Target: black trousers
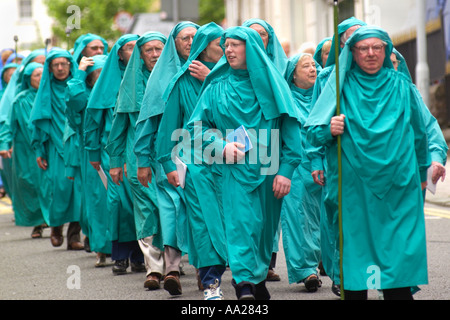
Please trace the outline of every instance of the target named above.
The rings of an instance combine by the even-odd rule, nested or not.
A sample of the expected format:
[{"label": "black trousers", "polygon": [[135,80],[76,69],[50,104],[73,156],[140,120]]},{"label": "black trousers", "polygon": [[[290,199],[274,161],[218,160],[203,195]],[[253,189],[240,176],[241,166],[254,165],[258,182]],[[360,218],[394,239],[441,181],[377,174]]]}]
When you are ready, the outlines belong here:
[{"label": "black trousers", "polygon": [[[404,287],[406,288],[401,288],[387,289],[383,290],[384,300],[413,300],[412,292],[410,287]],[[367,290],[357,291],[344,290],[344,300],[367,300],[368,296],[367,294]]]}]

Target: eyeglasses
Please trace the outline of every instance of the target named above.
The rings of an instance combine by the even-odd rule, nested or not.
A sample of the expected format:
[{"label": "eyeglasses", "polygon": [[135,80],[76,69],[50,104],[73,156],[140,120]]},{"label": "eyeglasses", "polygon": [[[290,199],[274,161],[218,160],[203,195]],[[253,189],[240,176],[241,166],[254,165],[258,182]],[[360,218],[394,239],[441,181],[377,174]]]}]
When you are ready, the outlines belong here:
[{"label": "eyeglasses", "polygon": [[397,66],[402,62],[398,60],[396,60],[392,61],[392,62],[394,66]]},{"label": "eyeglasses", "polygon": [[246,44],[242,42],[238,42],[240,43],[225,43],[221,45],[221,48],[224,50],[228,49],[230,47],[231,49],[235,49],[240,46]]},{"label": "eyeglasses", "polygon": [[93,49],[91,50],[97,51],[99,50],[104,51],[105,47],[103,46],[86,46],[86,48]]},{"label": "eyeglasses", "polygon": [[187,42],[191,40],[193,40],[194,36],[195,35],[186,35],[188,36],[180,37],[176,37],[176,39],[178,39],[182,41],[183,42]]},{"label": "eyeglasses", "polygon": [[370,49],[376,54],[377,54],[381,53],[385,46],[384,44],[377,44],[379,45],[367,46],[360,46],[358,47],[354,46],[353,48],[358,50],[361,54],[366,55],[368,54]]},{"label": "eyeglasses", "polygon": [[63,62],[59,63],[51,63],[50,66],[52,68],[57,68],[61,67],[64,68],[69,67],[71,63],[69,62]]}]

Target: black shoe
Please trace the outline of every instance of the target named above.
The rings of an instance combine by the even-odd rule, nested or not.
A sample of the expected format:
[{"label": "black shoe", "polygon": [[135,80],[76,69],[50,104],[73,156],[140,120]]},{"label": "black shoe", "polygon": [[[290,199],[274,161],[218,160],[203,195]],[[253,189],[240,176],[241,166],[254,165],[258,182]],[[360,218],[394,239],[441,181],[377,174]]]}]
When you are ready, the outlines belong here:
[{"label": "black shoe", "polygon": [[321,285],[322,283],[321,281],[316,274],[312,274],[305,279],[303,281],[308,292],[316,292]]},{"label": "black shoe", "polygon": [[132,262],[130,263],[131,267],[131,271],[134,272],[146,272],[146,268],[143,262]]},{"label": "black shoe", "polygon": [[333,281],[331,288],[331,290],[336,296],[341,297],[341,292],[340,285],[336,285]]},{"label": "black shoe", "polygon": [[243,281],[238,284],[236,282],[233,278],[232,280],[232,284],[235,289],[237,299],[240,300],[255,300],[255,293],[256,289],[254,284],[249,282]]},{"label": "black shoe", "polygon": [[112,268],[112,271],[114,275],[120,275],[125,274],[127,273],[127,269],[129,265],[127,259],[123,259],[125,260],[116,260]]},{"label": "black shoe", "polygon": [[89,239],[90,238],[86,237],[84,239],[84,250],[89,253],[91,252],[90,244]]}]

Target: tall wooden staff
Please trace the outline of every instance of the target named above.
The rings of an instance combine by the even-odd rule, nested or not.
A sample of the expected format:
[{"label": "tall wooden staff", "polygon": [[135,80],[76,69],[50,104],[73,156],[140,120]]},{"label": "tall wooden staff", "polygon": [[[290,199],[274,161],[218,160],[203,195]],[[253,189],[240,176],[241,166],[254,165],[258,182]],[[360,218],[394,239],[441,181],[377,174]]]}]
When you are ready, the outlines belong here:
[{"label": "tall wooden staff", "polygon": [[17,35],[15,35],[13,39],[14,39],[15,43],[15,57],[14,62],[16,62],[17,63],[19,59],[18,54],[18,40],[19,40]]},{"label": "tall wooden staff", "polygon": [[[337,135],[337,141],[338,169],[338,213],[339,235],[339,250],[340,282],[340,290],[341,300],[345,300],[344,288],[343,265],[343,243],[342,208],[342,164],[341,141],[341,135]],[[340,87],[339,64],[339,55],[340,41],[338,31],[339,17],[339,13],[338,0],[334,0],[334,14],[335,54],[336,90],[336,115],[340,117]]]}]

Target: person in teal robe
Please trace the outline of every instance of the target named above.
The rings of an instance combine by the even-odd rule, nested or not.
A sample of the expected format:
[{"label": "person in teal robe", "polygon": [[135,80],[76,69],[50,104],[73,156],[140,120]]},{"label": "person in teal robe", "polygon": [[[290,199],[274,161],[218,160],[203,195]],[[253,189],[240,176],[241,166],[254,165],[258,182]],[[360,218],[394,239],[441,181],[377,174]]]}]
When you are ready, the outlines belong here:
[{"label": "person in teal robe", "polygon": [[108,213],[110,217],[108,226],[109,238],[112,242],[112,253],[111,258],[115,261],[112,270],[115,275],[125,274],[130,262],[132,271],[141,271],[145,270],[142,253],[136,240],[136,229],[134,219],[132,196],[128,181],[124,180],[120,185],[116,185],[109,174],[110,166],[109,156],[105,149],[110,131],[119,88],[129,59],[135,43],[140,36],[132,34],[127,34],[120,37],[114,45],[110,53],[99,77],[92,91],[86,108],[84,134],[85,148],[88,152],[89,162],[98,170],[102,170],[107,178],[107,203]]},{"label": "person in teal robe", "polygon": [[[306,140],[306,131],[302,126],[302,162],[295,170],[293,174],[290,193],[284,197],[281,212],[282,237],[289,279],[289,283],[304,283],[306,288],[310,292],[315,292],[322,285],[318,276],[317,271],[321,257],[320,242],[320,214],[322,194],[322,187],[316,184],[311,175],[311,163],[305,151],[311,148]],[[290,59],[286,70],[285,77],[293,95],[295,103],[301,114],[301,122],[305,123],[310,111],[312,94],[319,64],[315,61],[310,54],[298,54]]]},{"label": "person in teal robe", "polygon": [[7,71],[14,73],[15,71],[20,65],[16,63],[9,63],[2,68],[0,76],[2,76],[0,78],[2,86],[0,90],[0,101],[3,95],[6,90],[7,86],[11,79],[12,75],[12,73],[8,80],[6,80],[6,75]]},{"label": "person in teal robe", "polygon": [[105,266],[106,254],[111,254],[111,241],[108,236],[108,227],[109,216],[106,204],[106,190],[100,178],[98,173],[89,162],[88,155],[86,150],[83,136],[85,124],[85,119],[86,107],[93,87],[107,59],[107,55],[97,55],[89,59],[81,59],[79,67],[74,76],[68,83],[66,93],[66,115],[69,128],[66,129],[72,132],[73,142],[79,147],[80,153],[71,153],[70,156],[77,158],[72,161],[68,161],[80,167],[81,173],[81,183],[83,187],[83,207],[82,228],[83,232],[89,240],[89,246],[91,250],[97,253],[96,267],[100,267]]},{"label": "person in teal robe", "polygon": [[[320,222],[321,224],[321,241],[322,263],[325,273],[329,276],[333,283],[331,289],[334,294],[340,296],[340,290],[339,265],[334,262],[338,260],[339,252],[335,250],[337,245],[335,242],[337,235],[332,232],[337,228],[329,226],[336,225],[338,220],[337,216],[327,214],[325,209],[322,209]],[[317,77],[313,92],[311,104],[313,106],[316,102],[322,91],[331,73],[334,69],[336,60],[335,51],[335,37],[339,37],[339,52],[341,52],[347,40],[357,28],[367,25],[365,22],[354,17],[350,17],[342,22],[338,25],[338,34],[333,36],[329,55],[326,63],[320,71]],[[311,153],[309,149],[307,151],[308,156],[311,160],[311,168],[313,176],[315,182],[323,187],[323,195],[328,187],[324,180],[327,165],[325,155],[325,150],[322,146],[318,148],[313,148]]]},{"label": "person in teal robe", "polygon": [[29,128],[29,123],[30,113],[33,107],[34,102],[42,73],[43,64],[32,62],[27,65],[23,72],[23,77],[19,91],[13,102],[8,119],[3,125],[0,130],[0,153],[3,158],[12,158],[12,195],[11,199],[14,212],[15,222],[16,226],[33,226],[32,237],[37,238],[42,237],[43,225],[45,223],[39,200],[39,189],[40,185],[39,176],[39,171],[34,158],[28,155],[32,152],[31,141],[31,132]]},{"label": "person in teal robe", "polygon": [[328,37],[324,39],[317,45],[314,55],[314,57],[315,61],[319,64],[320,68],[318,71],[319,71],[325,67],[328,59],[329,54],[331,49],[332,39],[331,37]]},{"label": "person in teal robe", "polygon": [[[343,238],[342,273],[345,299],[367,299],[367,289],[383,290],[384,299],[413,299],[410,288],[428,282],[424,213],[422,191],[426,182],[427,169],[431,162],[425,125],[417,96],[410,80],[401,73],[394,71],[390,56],[393,46],[388,34],[380,28],[365,26],[355,31],[346,44],[340,56],[340,97],[341,115],[336,116],[336,72],[332,72],[305,125],[308,139],[314,147],[325,146],[327,163],[327,189],[324,202],[328,216],[337,216],[338,204],[338,168],[336,135],[341,135],[342,153],[342,216]],[[339,232],[335,229],[334,233],[338,238]],[[368,65],[367,60],[376,62]],[[360,52],[364,48],[368,53]]]},{"label": "person in teal robe", "polygon": [[[0,94],[0,102],[3,96],[3,95],[7,88],[9,82],[10,82],[12,75],[7,80],[7,73],[16,71],[15,70],[20,66],[16,63],[10,63],[2,67],[0,74],[1,85]],[[9,190],[8,179],[3,168],[3,162],[7,162],[6,167],[7,165],[7,173],[10,166],[10,159],[5,157],[2,161],[2,167],[0,170],[0,197],[4,197],[7,194],[11,194]],[[12,175],[8,175],[10,179]]]},{"label": "person in teal robe", "polygon": [[[222,202],[229,264],[233,277],[233,283],[238,299],[269,299],[270,295],[265,284],[273,249],[274,240],[279,224],[282,197],[289,193],[291,179],[294,171],[301,161],[300,124],[300,116],[286,82],[267,55],[260,35],[249,27],[234,27],[226,30],[221,40],[225,54],[205,80],[196,106],[187,126],[194,143],[203,145],[203,162],[220,164],[222,175]],[[232,133],[242,125],[250,138],[241,143],[232,139],[226,142],[225,137]],[[269,159],[268,149],[271,155]]]},{"label": "person in teal robe", "polygon": [[[288,61],[286,54],[273,28],[269,23],[264,20],[256,18],[252,18],[245,21],[241,26],[252,28],[260,34],[267,54],[269,58],[275,65],[281,74],[285,72]],[[280,276],[275,271],[277,252],[280,250],[278,245],[280,236],[281,226],[280,226],[274,240],[274,246],[272,260],[271,260],[267,277],[267,281],[281,281]]]},{"label": "person in teal robe", "polygon": [[184,194],[182,189],[173,187],[168,181],[161,164],[156,160],[155,145],[159,126],[165,107],[163,96],[164,92],[172,79],[184,64],[188,58],[183,55],[176,39],[185,31],[195,31],[200,27],[196,24],[188,21],[182,21],[173,28],[167,39],[164,49],[149,78],[145,91],[138,119],[136,123],[135,132],[134,151],[136,155],[138,168],[138,179],[143,186],[147,188],[152,179],[152,171],[155,177],[162,235],[163,239],[166,277],[164,283],[164,289],[173,295],[183,294],[179,280],[181,256],[187,252],[187,227]]},{"label": "person in teal robe", "polygon": [[[38,49],[32,51],[21,63],[15,71],[12,76],[4,92],[0,101],[0,127],[7,120],[13,100],[14,100],[22,81],[24,68],[31,62],[36,62],[44,64],[45,60],[45,49]],[[2,179],[6,192],[11,196],[11,191],[9,187],[12,183],[11,168],[11,159],[3,159],[3,169],[0,171]]]},{"label": "person in teal robe", "polygon": [[84,34],[77,38],[74,45],[73,56],[76,62],[79,63],[84,55],[86,57],[91,57],[95,55],[108,55],[108,44],[106,40],[100,36],[95,34],[88,33]]},{"label": "person in teal robe", "polygon": [[180,187],[176,164],[171,157],[178,156],[187,166],[184,188],[188,226],[188,255],[190,263],[198,269],[200,278],[204,289],[205,299],[223,299],[220,288],[221,278],[226,268],[227,258],[223,221],[217,193],[210,191],[218,189],[212,170],[212,166],[195,163],[192,151],[187,153],[193,156],[186,159],[186,154],[173,154],[174,148],[179,141],[173,140],[172,133],[185,128],[188,121],[195,107],[203,81],[193,76],[190,71],[190,67],[194,60],[204,65],[211,70],[223,55],[223,51],[219,44],[220,39],[223,33],[223,28],[212,22],[199,28],[194,38],[188,60],[174,77],[168,87],[163,97],[166,101],[166,107],[160,123],[156,145],[157,159],[162,165],[169,182],[175,187]]},{"label": "person in teal robe", "polygon": [[123,166],[126,165],[126,179],[128,180],[133,197],[133,203],[136,234],[140,248],[144,255],[144,259],[147,271],[144,287],[153,290],[160,288],[160,281],[164,272],[163,246],[159,218],[158,204],[154,179],[146,189],[137,179],[137,163],[136,156],[132,150],[134,141],[135,133],[134,127],[140,112],[141,105],[147,82],[157,60],[160,56],[166,42],[167,38],[159,32],[150,31],[141,36],[137,41],[126,69],[122,83],[119,90],[117,104],[114,110],[114,116],[106,148],[110,158],[110,174],[114,182],[120,185],[124,178]]},{"label": "person in teal robe", "polygon": [[32,144],[40,171],[40,182],[41,186],[40,201],[46,223],[51,227],[51,241],[54,246],[61,246],[63,242],[63,227],[65,223],[70,223],[67,232],[68,242],[67,249],[82,249],[83,245],[80,241],[80,234],[81,228],[79,224],[81,208],[81,190],[77,190],[77,185],[65,175],[64,148],[63,142],[65,126],[65,93],[68,81],[72,78],[76,71],[77,65],[72,56],[67,50],[54,49],[47,56],[42,77],[35,101],[36,108],[31,109],[30,124],[32,132]]},{"label": "person in teal robe", "polygon": [[[252,18],[245,21],[241,26],[253,28],[258,28],[258,30],[255,29],[260,35],[262,37],[264,45],[266,52],[270,59],[282,74],[285,70],[288,62],[288,58],[272,26],[267,22],[261,19],[256,18]],[[259,28],[255,25],[260,25],[263,29]]]}]

